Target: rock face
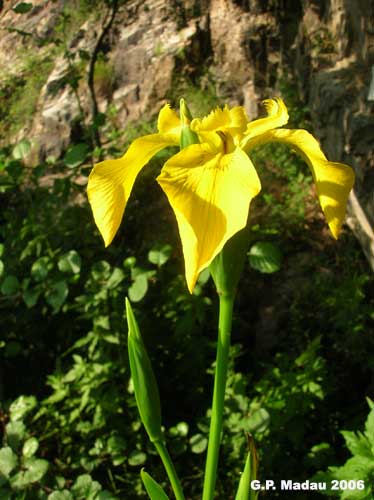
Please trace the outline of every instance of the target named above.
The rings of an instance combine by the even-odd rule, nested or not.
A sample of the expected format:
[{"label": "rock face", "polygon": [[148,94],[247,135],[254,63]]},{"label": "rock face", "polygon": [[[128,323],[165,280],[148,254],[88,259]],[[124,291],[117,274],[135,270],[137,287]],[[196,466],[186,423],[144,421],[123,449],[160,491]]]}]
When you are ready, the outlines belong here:
[{"label": "rock face", "polygon": [[[40,93],[33,122],[21,130],[18,134],[33,137],[39,145],[39,157],[58,156],[79,133],[81,124],[89,124],[92,117],[92,93],[88,92],[87,79],[90,58],[96,49],[101,57],[101,72],[96,74],[94,89],[100,111],[116,108],[118,122],[124,127],[127,122],[152,116],[170,96],[170,90],[178,74],[198,82],[204,74],[213,79],[218,93],[227,103],[244,105],[250,117],[257,115],[260,99],[276,94],[280,80],[286,76],[296,82],[299,94],[310,110],[314,132],[330,159],[354,165],[358,177],[350,203],[349,224],[358,236],[371,265],[374,270],[374,199],[373,195],[374,177],[373,137],[374,133],[374,101],[368,101],[368,92],[374,60],[374,0],[130,0],[119,2],[110,28],[98,43],[110,13],[104,2],[99,3],[69,37],[64,53],[60,51]],[[63,1],[34,0],[32,10],[20,16],[11,9],[20,2],[8,1],[0,17],[0,74],[19,74],[22,70],[22,54],[38,51],[41,55],[51,49],[50,40],[54,37],[66,5],[77,4],[77,0]],[[69,77],[78,67],[81,78],[75,87],[69,84]],[[32,33],[28,37],[20,32]]]}]

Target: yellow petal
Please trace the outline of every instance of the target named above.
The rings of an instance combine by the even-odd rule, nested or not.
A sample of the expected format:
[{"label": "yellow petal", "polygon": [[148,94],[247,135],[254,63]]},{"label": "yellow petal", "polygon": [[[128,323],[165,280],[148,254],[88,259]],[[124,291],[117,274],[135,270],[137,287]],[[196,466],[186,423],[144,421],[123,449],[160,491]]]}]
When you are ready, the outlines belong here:
[{"label": "yellow petal", "polygon": [[328,161],[321,149],[317,140],[308,132],[304,130],[298,130],[277,129],[268,132],[259,137],[254,138],[250,143],[251,148],[273,141],[285,143],[292,147],[307,163],[311,169],[314,180],[316,184],[317,193],[321,207],[334,238],[338,238],[341,227],[345,217],[346,207],[348,196],[354,184],[354,173],[352,168],[344,164],[332,162]]},{"label": "yellow petal", "polygon": [[131,145],[123,157],[115,160],[107,160],[97,164],[93,169],[89,177],[87,189],[88,197],[93,213],[95,222],[104,240],[106,247],[110,244],[114,237],[120,225],[122,217],[136,177],[140,171],[156,153],[168,146],[174,144],[174,139],[172,135],[162,134],[154,134],[137,138]]},{"label": "yellow petal", "polygon": [[278,98],[265,100],[263,102],[268,115],[267,117],[251,121],[247,126],[245,133],[245,137],[240,146],[245,149],[248,142],[253,137],[263,134],[269,130],[283,126],[288,122],[289,115],[288,114],[287,109],[282,99]]},{"label": "yellow petal", "polygon": [[164,134],[168,134],[173,137],[176,145],[180,144],[179,143],[181,127],[181,123],[180,119],[175,111],[171,109],[169,104],[166,104],[160,111],[158,117],[158,129],[160,133]]},{"label": "yellow petal", "polygon": [[222,249],[227,240],[246,225],[250,202],[259,192],[261,187],[259,178],[248,156],[238,148],[231,154],[215,154],[207,144],[200,144],[190,146],[168,160],[157,180],[167,196],[176,216],[183,248],[188,288],[192,292],[199,273],[210,264],[213,259]]},{"label": "yellow petal", "polygon": [[239,106],[229,109],[227,105],[224,109],[218,108],[214,110],[207,116],[201,119],[194,119],[191,123],[191,129],[198,133],[206,131],[225,131],[234,134],[239,134],[245,131],[248,121],[244,107]]}]

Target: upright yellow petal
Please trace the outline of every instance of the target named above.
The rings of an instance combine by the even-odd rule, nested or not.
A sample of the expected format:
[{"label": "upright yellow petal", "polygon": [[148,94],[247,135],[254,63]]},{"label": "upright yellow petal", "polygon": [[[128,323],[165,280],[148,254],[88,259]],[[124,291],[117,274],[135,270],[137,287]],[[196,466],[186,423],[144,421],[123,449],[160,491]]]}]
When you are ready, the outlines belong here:
[{"label": "upright yellow petal", "polygon": [[222,249],[227,240],[246,225],[250,202],[259,192],[261,188],[260,181],[254,168],[247,155],[238,148],[231,154],[214,153],[207,143],[190,146],[168,160],[157,180],[166,194],[175,213],[177,220],[183,248],[188,288],[192,292],[199,273],[210,264],[213,259]]},{"label": "upright yellow petal", "polygon": [[310,168],[314,179],[320,204],[326,218],[327,222],[334,237],[338,238],[341,227],[345,217],[346,207],[348,196],[354,184],[354,173],[352,168],[344,164],[332,162],[328,161],[326,157],[320,148],[318,141],[308,132],[304,130],[298,130],[279,129],[273,130],[253,139],[249,144],[251,149],[262,144],[275,141],[284,143],[290,146],[306,161]]},{"label": "upright yellow petal", "polygon": [[272,129],[280,127],[287,123],[289,117],[287,109],[282,99],[278,98],[274,99],[269,99],[262,101],[266,109],[268,116],[266,117],[251,121],[247,126],[245,133],[245,137],[241,144],[241,148],[246,149],[247,142],[254,137],[262,134]]},{"label": "upright yellow petal", "polygon": [[181,127],[181,121],[176,112],[172,109],[171,109],[169,104],[165,104],[160,111],[158,117],[158,131],[163,134],[167,134],[175,140],[175,145],[179,144],[180,135]]},{"label": "upright yellow petal", "polygon": [[217,108],[208,115],[201,119],[197,118],[191,121],[191,129],[198,133],[200,132],[213,131],[219,131],[228,132],[232,134],[240,134],[245,132],[248,121],[244,107],[239,106],[229,109],[227,105],[223,109]]},{"label": "upright yellow petal", "polygon": [[152,134],[135,139],[123,157],[113,160],[107,160],[97,164],[93,169],[89,177],[87,189],[88,197],[92,209],[95,222],[104,240],[106,247],[110,244],[114,237],[120,225],[123,214],[135,180],[140,171],[156,153],[168,146],[175,144],[173,135],[163,134]]}]

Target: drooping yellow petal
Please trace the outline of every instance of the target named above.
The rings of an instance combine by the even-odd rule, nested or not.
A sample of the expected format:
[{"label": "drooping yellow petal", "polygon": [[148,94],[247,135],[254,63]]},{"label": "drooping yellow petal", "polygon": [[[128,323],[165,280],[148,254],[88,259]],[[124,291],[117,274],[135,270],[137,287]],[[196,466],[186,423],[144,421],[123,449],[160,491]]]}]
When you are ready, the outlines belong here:
[{"label": "drooping yellow petal", "polygon": [[198,133],[200,132],[213,131],[219,131],[228,132],[234,135],[243,133],[246,129],[248,119],[244,108],[240,106],[235,107],[230,110],[227,105],[223,109],[217,108],[208,115],[201,119],[197,118],[191,121],[191,129]]},{"label": "drooping yellow petal", "polygon": [[246,150],[246,145],[249,140],[268,131],[285,125],[288,121],[289,115],[286,107],[282,99],[278,98],[274,99],[269,99],[262,101],[266,109],[268,116],[266,117],[251,121],[247,126],[245,133],[245,137],[241,143],[241,147]]},{"label": "drooping yellow petal", "polygon": [[135,139],[123,157],[113,160],[107,160],[97,164],[93,169],[89,177],[87,189],[88,197],[92,209],[95,222],[104,240],[106,247],[110,244],[114,237],[120,225],[123,214],[135,180],[140,171],[156,153],[168,146],[175,144],[173,135],[163,134],[152,134]]},{"label": "drooping yellow petal", "polygon": [[162,134],[167,134],[174,138],[175,146],[179,144],[181,125],[181,121],[176,112],[172,109],[171,109],[169,104],[165,104],[160,111],[158,117],[158,131]]},{"label": "drooping yellow petal", "polygon": [[317,193],[321,207],[334,238],[337,239],[345,216],[347,200],[354,183],[354,173],[352,168],[344,164],[332,162],[328,161],[321,149],[318,142],[310,133],[305,130],[298,130],[279,129],[273,130],[253,139],[249,145],[251,149],[254,147],[270,142],[281,142],[289,145],[306,161],[310,168],[316,185]]},{"label": "drooping yellow petal", "polygon": [[190,146],[168,160],[157,180],[166,194],[173,209],[177,219],[184,255],[188,289],[192,292],[199,273],[210,264],[213,259],[222,249],[227,240],[246,225],[250,202],[259,193],[261,186],[257,173],[247,155],[238,148],[231,154],[214,153],[207,143]]}]

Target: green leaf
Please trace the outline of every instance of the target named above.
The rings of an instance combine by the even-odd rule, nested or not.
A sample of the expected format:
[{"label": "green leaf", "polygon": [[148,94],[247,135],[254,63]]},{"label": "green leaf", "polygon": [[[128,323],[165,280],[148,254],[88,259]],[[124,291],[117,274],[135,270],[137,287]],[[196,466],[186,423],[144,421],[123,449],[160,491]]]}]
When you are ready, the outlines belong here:
[{"label": "green leaf", "polygon": [[1,286],[1,293],[4,295],[10,296],[15,294],[19,291],[20,285],[19,281],[17,277],[12,275],[8,275],[4,280]]},{"label": "green leaf", "polygon": [[24,423],[21,421],[11,421],[6,426],[6,431],[7,441],[9,445],[13,450],[17,450],[21,443],[24,438],[26,428]]},{"label": "green leaf", "polygon": [[251,470],[251,457],[248,452],[244,470],[240,478],[239,484],[235,500],[250,500],[250,492]]},{"label": "green leaf", "polygon": [[[19,160],[23,160],[29,153],[31,148],[31,144],[29,140],[25,139],[24,139],[18,143],[14,148],[12,152],[14,159]],[[21,6],[29,5],[31,9],[32,8],[32,4],[21,3],[16,6],[13,10],[18,13],[22,13],[21,12],[17,12],[16,8],[22,8]]]},{"label": "green leaf", "polygon": [[129,465],[133,466],[137,466],[142,465],[146,462],[147,456],[144,452],[138,450],[134,450],[134,451],[130,453],[128,460]]},{"label": "green leaf", "polygon": [[146,273],[137,275],[134,281],[128,290],[128,295],[131,301],[136,302],[138,302],[143,299],[143,298],[146,294],[148,289],[148,283],[147,274]]},{"label": "green leaf", "polygon": [[5,247],[3,243],[0,243],[0,257],[2,257],[4,253]]},{"label": "green leaf", "polygon": [[372,409],[369,414],[365,423],[365,433],[373,447],[374,445],[374,409]]},{"label": "green leaf", "polygon": [[210,276],[210,272],[209,268],[206,268],[199,274],[198,281],[199,284],[204,285],[209,280]]},{"label": "green leaf", "polygon": [[67,297],[68,293],[68,287],[66,281],[60,281],[53,284],[51,288],[46,292],[45,297],[47,303],[56,311],[58,311],[65,301]]},{"label": "green leaf", "polygon": [[169,245],[157,245],[149,251],[148,255],[148,259],[151,263],[156,265],[160,267],[166,263],[169,259],[172,252],[172,247]]},{"label": "green leaf", "polygon": [[0,276],[1,278],[4,272],[4,267],[5,267],[3,262],[4,261],[0,260]]},{"label": "green leaf", "polygon": [[113,496],[109,491],[105,490],[102,491],[101,490],[97,496],[96,495],[94,500],[118,500],[117,497]]},{"label": "green leaf", "polygon": [[136,257],[132,256],[127,258],[123,261],[123,265],[125,268],[132,269],[136,264]]},{"label": "green leaf", "polygon": [[114,289],[124,280],[125,276],[123,272],[120,268],[116,267],[115,267],[110,277],[107,282],[106,287],[110,289]]},{"label": "green leaf", "polygon": [[91,476],[88,474],[85,474],[78,476],[75,482],[71,489],[71,490],[75,497],[80,498],[87,500],[97,494],[101,489],[101,485],[97,482],[92,480]]},{"label": "green leaf", "polygon": [[182,422],[177,423],[177,425],[169,429],[169,432],[171,436],[176,436],[185,437],[187,436],[189,431],[189,427],[187,423],[182,421]]},{"label": "green leaf", "polygon": [[4,477],[8,478],[10,473],[17,465],[17,456],[10,447],[5,447],[0,449],[0,472]]},{"label": "green leaf", "polygon": [[142,481],[150,499],[153,500],[169,500],[162,487],[146,472],[145,473],[144,468],[141,472],[141,477]]},{"label": "green leaf", "polygon": [[58,262],[58,267],[61,272],[75,274],[79,274],[81,267],[81,258],[75,250],[72,250],[61,256]]},{"label": "green leaf", "polygon": [[347,447],[353,455],[365,456],[368,458],[374,458],[370,443],[367,437],[365,437],[362,433],[358,432],[357,433],[350,431],[340,431],[343,436]]},{"label": "green leaf", "polygon": [[198,454],[202,453],[206,450],[208,442],[207,438],[203,435],[199,433],[191,437],[190,440],[191,451],[196,454]]},{"label": "green leaf", "polygon": [[27,439],[24,444],[23,446],[22,453],[26,458],[29,458],[33,456],[36,452],[38,450],[39,444],[38,440],[34,437],[30,437],[32,438]]},{"label": "green leaf", "polygon": [[40,290],[36,289],[26,289],[23,293],[23,299],[26,305],[29,309],[35,306],[37,302],[40,295]]},{"label": "green leaf", "polygon": [[108,439],[107,443],[107,447],[108,453],[113,454],[123,453],[126,448],[126,442],[121,436],[117,435],[113,435]]},{"label": "green leaf", "polygon": [[47,500],[73,500],[73,497],[71,493],[67,490],[61,490],[59,491],[55,491],[53,492],[49,495]]},{"label": "green leaf", "polygon": [[67,151],[64,157],[64,162],[67,167],[71,168],[75,168],[82,164],[86,158],[89,150],[88,145],[84,143],[80,143],[70,147]]},{"label": "green leaf", "polygon": [[43,459],[38,459],[33,457],[29,457],[24,461],[24,465],[27,469],[24,474],[24,479],[26,483],[33,483],[41,480],[47,472],[49,467],[49,462]]},{"label": "green leaf", "polygon": [[32,410],[37,406],[37,399],[33,396],[25,396],[21,395],[11,405],[9,409],[10,415],[10,420],[13,421],[21,420],[23,418]]},{"label": "green leaf", "polygon": [[270,420],[270,416],[268,412],[265,408],[259,408],[252,413],[246,420],[246,430],[252,433],[252,434],[257,433],[261,433],[265,431],[268,427]]},{"label": "green leaf", "polygon": [[274,244],[269,242],[258,242],[252,246],[248,254],[250,266],[254,269],[262,273],[272,273],[276,272],[281,268],[282,256],[280,249]]},{"label": "green leaf", "polygon": [[51,267],[51,263],[49,257],[44,256],[36,260],[33,264],[31,268],[31,276],[32,276],[34,280],[39,282],[44,280],[46,278]]}]

